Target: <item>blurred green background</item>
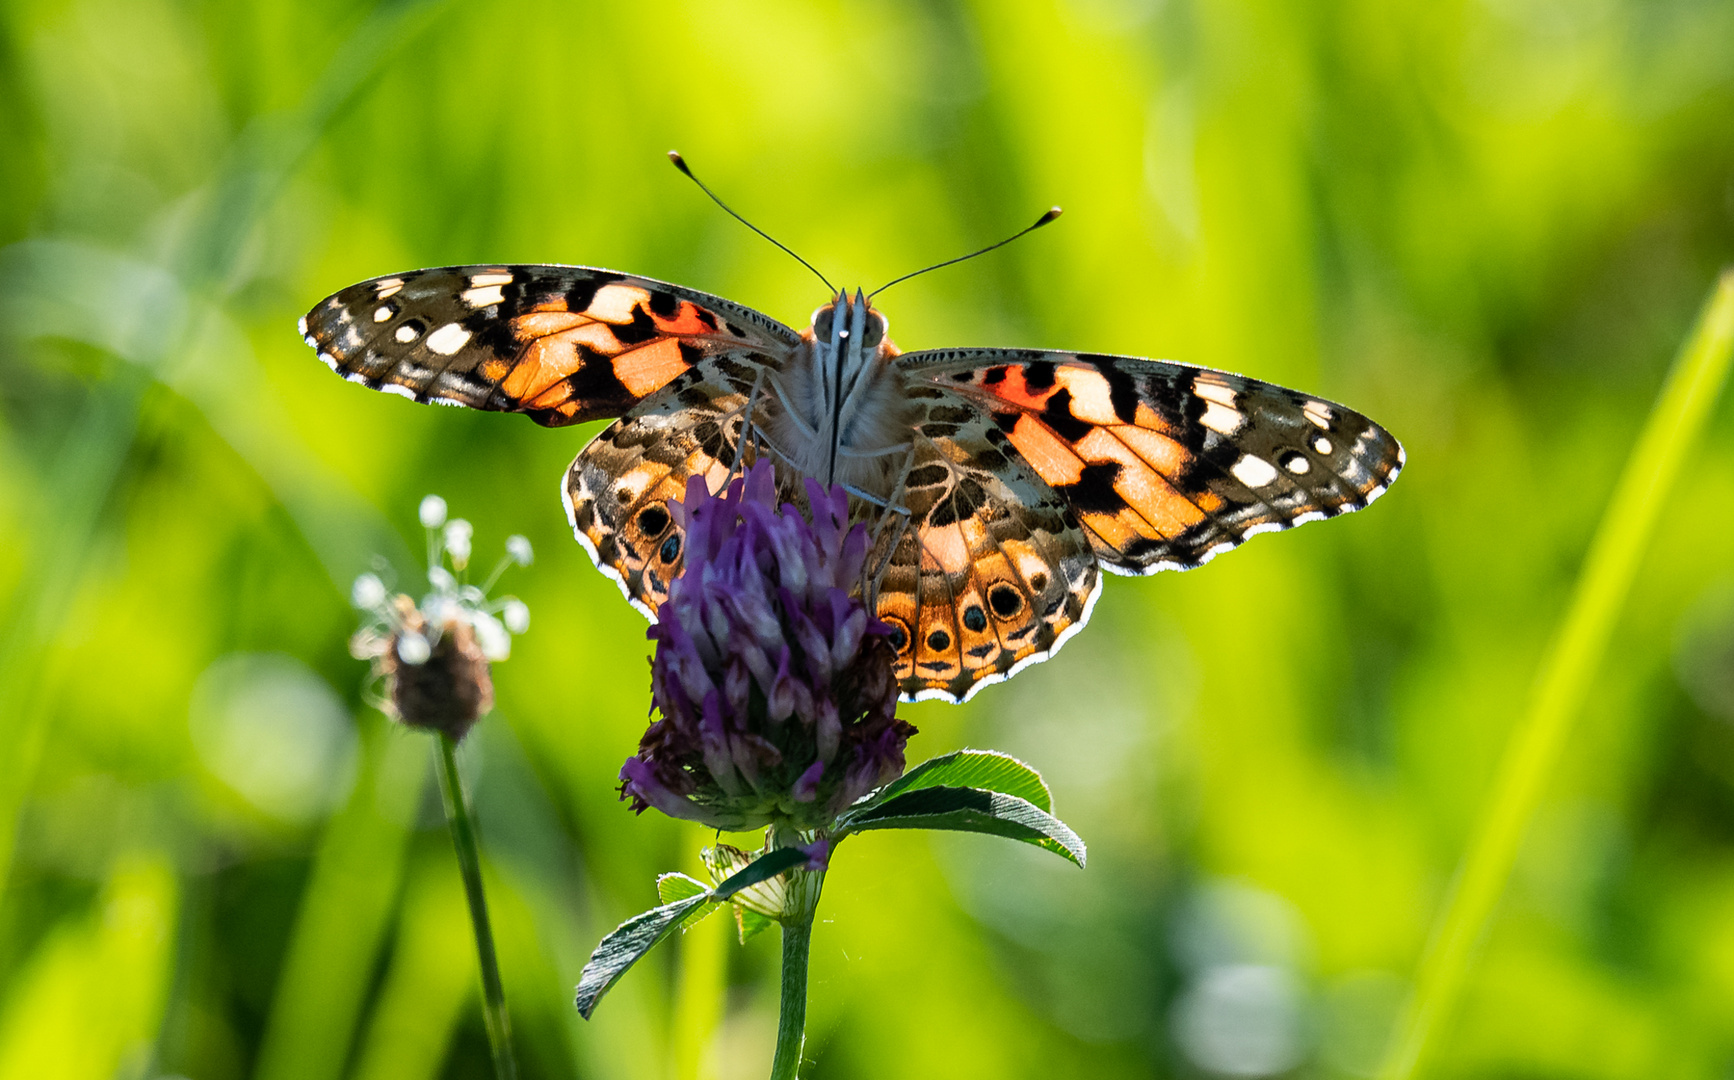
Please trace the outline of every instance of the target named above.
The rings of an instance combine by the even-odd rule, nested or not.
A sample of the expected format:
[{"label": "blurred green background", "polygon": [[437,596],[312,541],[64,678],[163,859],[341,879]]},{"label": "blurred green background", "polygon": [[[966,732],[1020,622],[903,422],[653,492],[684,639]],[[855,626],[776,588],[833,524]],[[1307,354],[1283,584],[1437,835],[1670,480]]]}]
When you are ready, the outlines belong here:
[{"label": "blurred green background", "polygon": [[[1340,399],[1386,423],[1409,450],[1404,479],[1369,513],[1267,539],[1191,574],[1109,582],[1091,627],[1059,657],[961,707],[909,706],[915,759],[967,744],[1009,749],[1045,771],[1061,814],[1092,844],[1088,871],[990,838],[883,832],[847,845],[828,881],[815,940],[809,1053],[813,1077],[1369,1076],[1617,474],[1716,270],[1734,255],[1734,4],[1723,0],[1325,0],[888,0],[792,4],[335,3],[330,0],[4,0],[0,30],[0,1077],[294,1079],[486,1076],[473,951],[424,739],[391,729],[363,703],[347,586],[376,551],[417,573],[416,501],[435,491],[477,524],[478,562],[523,531],[540,559],[505,579],[535,616],[497,676],[498,710],[468,746],[513,1019],[527,1076],[726,1079],[766,1073],[775,1025],[775,934],[739,948],[721,918],[651,955],[584,1024],[569,1002],[580,965],[603,932],[653,902],[657,871],[696,871],[702,831],[625,810],[613,788],[648,709],[645,625],[569,538],[556,487],[592,429],[547,431],[518,418],[421,407],[337,381],[297,338],[295,318],[332,290],[392,270],[473,261],[577,262],[624,269],[719,293],[801,326],[824,294],[805,270],[712,208],[661,156],[676,146],[728,201],[842,282],[871,284],[998,238],[1058,202],[1064,221],[995,255],[900,286],[884,303],[904,349],[982,343],[1129,352],[1228,368]],[[1734,1059],[1734,411],[1722,403],[1691,459],[1434,1064],[1437,1076],[1728,1078]]]}]

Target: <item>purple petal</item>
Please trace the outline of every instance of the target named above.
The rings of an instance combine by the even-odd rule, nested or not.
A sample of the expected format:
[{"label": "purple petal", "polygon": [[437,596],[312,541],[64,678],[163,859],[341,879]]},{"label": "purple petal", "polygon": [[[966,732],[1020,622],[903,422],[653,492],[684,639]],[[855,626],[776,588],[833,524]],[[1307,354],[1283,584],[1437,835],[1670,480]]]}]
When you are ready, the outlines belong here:
[{"label": "purple petal", "polygon": [[805,770],[792,787],[790,794],[795,801],[805,803],[811,802],[815,799],[819,783],[824,771],[824,761],[816,761]]},{"label": "purple petal", "polygon": [[726,794],[733,796],[743,794],[742,786],[733,766],[732,754],[722,711],[720,694],[713,690],[703,699],[703,709],[699,729],[702,754],[706,769]]},{"label": "purple petal", "polygon": [[689,799],[674,792],[663,784],[651,766],[636,756],[626,759],[619,776],[623,783],[623,794],[629,794],[669,816],[683,820],[699,821],[710,824],[704,809]]}]

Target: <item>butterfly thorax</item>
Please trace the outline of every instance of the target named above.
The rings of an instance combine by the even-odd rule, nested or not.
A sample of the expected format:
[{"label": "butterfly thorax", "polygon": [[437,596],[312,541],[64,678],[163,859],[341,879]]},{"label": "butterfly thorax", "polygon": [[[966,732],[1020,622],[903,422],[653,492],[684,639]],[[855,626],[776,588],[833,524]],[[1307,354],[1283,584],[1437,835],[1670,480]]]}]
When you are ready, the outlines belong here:
[{"label": "butterfly thorax", "polygon": [[816,311],[811,324],[781,370],[774,373],[763,393],[776,404],[762,415],[763,434],[794,472],[882,497],[890,494],[910,446],[910,405],[904,375],[893,362],[900,352],[886,335],[887,321],[871,307],[858,290],[853,300],[844,293]]}]

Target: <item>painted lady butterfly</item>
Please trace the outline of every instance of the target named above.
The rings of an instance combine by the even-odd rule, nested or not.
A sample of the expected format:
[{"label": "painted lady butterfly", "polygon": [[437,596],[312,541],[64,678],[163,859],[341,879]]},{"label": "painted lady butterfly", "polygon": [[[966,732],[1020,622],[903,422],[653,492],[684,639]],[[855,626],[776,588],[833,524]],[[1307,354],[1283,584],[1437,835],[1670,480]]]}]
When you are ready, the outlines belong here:
[{"label": "painted lady butterfly", "polygon": [[1087,621],[1100,587],[1099,571],[1136,575],[1195,567],[1253,535],[1363,508],[1393,483],[1405,460],[1397,440],[1364,416],[1327,401],[1224,372],[1144,359],[1037,350],[948,349],[900,353],[867,298],[838,293],[801,332],[727,300],[645,278],[582,266],[455,266],[387,276],[351,286],[322,301],[301,322],[301,332],[325,363],[351,381],[418,400],[526,414],[548,427],[618,417],[581,452],[566,474],[563,495],[578,540],[638,609],[652,616],[681,566],[682,538],[667,508],[697,473],[719,486],[735,466],[771,454],[783,488],[799,502],[802,475],[847,484],[861,515],[876,521],[877,611],[893,627],[904,696],[958,701],[1052,654]]}]

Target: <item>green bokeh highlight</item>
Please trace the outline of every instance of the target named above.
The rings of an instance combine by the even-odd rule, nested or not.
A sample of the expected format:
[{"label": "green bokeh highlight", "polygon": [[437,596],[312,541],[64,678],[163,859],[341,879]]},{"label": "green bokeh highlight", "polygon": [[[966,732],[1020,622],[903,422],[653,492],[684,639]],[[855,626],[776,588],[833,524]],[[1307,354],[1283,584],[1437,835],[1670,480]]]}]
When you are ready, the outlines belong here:
[{"label": "green bokeh highlight", "polygon": [[[586,1025],[569,1002],[587,952],[711,837],[616,802],[614,777],[645,723],[645,625],[570,539],[555,489],[591,429],[547,431],[518,418],[421,407],[341,383],[311,357],[293,324],[320,297],[365,276],[462,261],[566,261],[620,268],[720,293],[798,325],[825,296],[806,271],[716,211],[662,157],[673,146],[732,204],[839,281],[869,286],[996,239],[1058,203],[1064,220],[989,257],[899,286],[882,299],[901,346],[1049,345],[1223,366],[1352,403],[1403,439],[1410,468],[1372,511],[1251,544],[1195,573],[1109,581],[1092,625],[1059,656],[962,707],[910,706],[916,760],[965,745],[1001,747],[1043,771],[1060,815],[1091,843],[1089,870],[991,838],[884,832],[850,841],[830,875],[814,942],[808,1051],[818,1077],[1196,1076],[1213,1062],[1313,1078],[1369,1075],[1563,614],[1601,516],[1703,296],[1734,251],[1734,5],[1722,0],[1464,0],[1426,5],[1109,0],[638,5],[10,0],[0,6],[0,984],[0,1077],[470,1077],[487,1071],[473,954],[425,742],[388,726],[362,702],[363,667],[347,655],[348,583],[380,551],[410,580],[421,541],[414,506],[430,490],[477,524],[477,562],[522,531],[539,561],[505,579],[535,616],[496,677],[498,708],[467,747],[502,966],[526,1077],[762,1077],[774,1042],[776,935],[737,946],[720,918],[645,959]],[[1734,1058],[1734,421],[1723,401],[1687,459],[1454,1011],[1429,1060],[1430,1076],[1725,1077]],[[267,789],[220,748],[289,725],[307,733],[296,785]],[[239,691],[213,671],[275,672]]]}]

